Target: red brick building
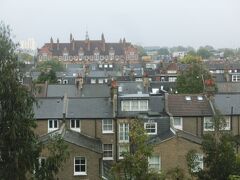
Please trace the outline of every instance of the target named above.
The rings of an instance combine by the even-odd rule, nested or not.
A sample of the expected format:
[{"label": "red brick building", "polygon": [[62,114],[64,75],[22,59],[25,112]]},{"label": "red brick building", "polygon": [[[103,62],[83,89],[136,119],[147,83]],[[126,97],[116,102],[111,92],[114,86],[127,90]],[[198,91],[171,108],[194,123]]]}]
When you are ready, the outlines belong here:
[{"label": "red brick building", "polygon": [[88,34],[86,34],[86,40],[75,40],[70,33],[70,43],[60,43],[58,38],[55,43],[51,37],[50,43],[45,43],[43,47],[38,50],[38,62],[54,59],[56,59],[67,64],[72,63],[84,63],[93,61],[102,62],[116,61],[117,62],[129,62],[129,63],[133,62],[138,61],[138,53],[137,48],[134,47],[130,42],[126,42],[125,38],[116,43],[106,43],[103,33],[100,40],[90,40]]}]

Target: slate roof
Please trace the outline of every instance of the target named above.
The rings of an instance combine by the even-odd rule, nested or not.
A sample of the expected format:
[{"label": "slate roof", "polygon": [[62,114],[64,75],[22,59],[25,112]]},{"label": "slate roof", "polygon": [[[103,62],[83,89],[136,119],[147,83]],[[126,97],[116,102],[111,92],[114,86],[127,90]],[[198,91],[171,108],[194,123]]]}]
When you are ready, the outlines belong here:
[{"label": "slate roof", "polygon": [[214,104],[218,110],[220,110],[223,115],[240,115],[240,93],[236,93],[238,94],[215,94],[214,99]]},{"label": "slate roof", "polygon": [[[200,94],[196,95],[188,94],[177,94],[179,95],[168,94],[166,98],[167,103],[166,104],[169,114],[170,113],[174,116],[178,116],[182,117],[187,116],[211,116],[212,114],[212,110],[210,104],[206,98],[206,97]],[[186,100],[185,98],[186,96],[190,96],[191,98],[191,100]],[[204,99],[202,100],[198,100],[197,97],[200,96]]]},{"label": "slate roof", "polygon": [[236,82],[232,83],[234,82],[225,82],[223,83],[216,83],[217,87],[219,93],[240,93],[240,83]]},{"label": "slate roof", "polygon": [[83,98],[69,98],[68,101],[68,106],[66,118],[81,118],[90,119],[109,118],[113,118],[113,114],[112,105],[109,98],[85,98],[81,97]]},{"label": "slate roof", "polygon": [[121,87],[121,92],[119,89],[118,92],[120,95],[127,94],[138,94],[138,92],[142,92],[146,91],[144,89],[143,82],[128,81],[122,82],[124,81],[120,82],[118,80],[117,85],[118,83],[118,87]]},{"label": "slate roof", "polygon": [[34,107],[34,118],[37,119],[49,119],[54,118],[59,119],[63,118],[63,99],[61,98],[37,98],[38,105],[35,104]]},{"label": "slate roof", "polygon": [[[102,55],[109,55],[109,51],[110,51],[112,47],[116,55],[124,55],[124,48],[123,43],[105,43],[105,51],[103,51],[102,46],[103,48],[102,44],[103,44],[101,40],[89,40],[90,44],[90,50],[88,50],[88,45],[87,41],[83,40],[76,40],[74,41],[75,45],[75,49],[71,48],[73,47],[73,44],[71,43],[59,43],[59,51],[57,48],[57,43],[53,43],[52,45],[53,47],[51,51],[51,43],[45,43],[45,45],[39,50],[46,48],[51,52],[53,56],[62,56],[65,48],[66,48],[69,53],[69,55],[76,56],[78,56],[78,51],[79,53],[80,48],[82,48],[84,52],[84,55],[92,55],[96,48],[99,50],[101,56]],[[125,47],[131,46],[131,43],[125,43]]]},{"label": "slate roof", "polygon": [[47,93],[47,97],[60,97],[64,96],[65,93],[67,93],[67,97],[109,97],[110,95],[110,86],[109,86],[105,84],[84,84],[82,89],[77,90],[76,85],[48,85]]},{"label": "slate roof", "polygon": [[78,132],[73,131],[69,129],[66,129],[65,125],[63,125],[60,129],[49,133],[42,136],[38,139],[43,143],[47,143],[48,141],[52,136],[53,135],[61,135],[61,136],[63,139],[65,141],[78,146],[81,147],[88,149],[97,153],[102,153],[102,144],[100,140],[85,135]]},{"label": "slate roof", "polygon": [[152,112],[156,112],[163,113],[165,108],[164,107],[165,101],[163,96],[150,96],[149,101],[149,110]]}]

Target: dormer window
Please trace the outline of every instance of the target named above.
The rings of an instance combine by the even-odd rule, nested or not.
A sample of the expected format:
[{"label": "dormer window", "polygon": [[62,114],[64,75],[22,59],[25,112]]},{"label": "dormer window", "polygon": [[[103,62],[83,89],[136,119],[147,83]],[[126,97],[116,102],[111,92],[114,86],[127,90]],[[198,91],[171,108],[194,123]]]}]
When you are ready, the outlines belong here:
[{"label": "dormer window", "polygon": [[64,54],[63,52],[63,57],[64,61],[67,61],[68,59],[68,53],[66,51]]}]

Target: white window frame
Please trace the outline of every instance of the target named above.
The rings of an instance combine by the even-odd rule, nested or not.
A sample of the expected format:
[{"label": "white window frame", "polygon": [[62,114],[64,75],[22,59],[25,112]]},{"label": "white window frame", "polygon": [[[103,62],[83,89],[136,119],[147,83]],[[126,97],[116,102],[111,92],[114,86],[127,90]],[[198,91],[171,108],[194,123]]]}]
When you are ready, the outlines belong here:
[{"label": "white window frame", "polygon": [[219,130],[227,130],[227,131],[231,130],[231,120],[229,116],[224,118],[225,120],[226,126],[223,127]]},{"label": "white window frame", "polygon": [[66,79],[64,79],[62,84],[68,84],[68,80]]},{"label": "white window frame", "polygon": [[[103,144],[103,160],[113,160],[113,144]],[[112,156],[104,156],[104,152],[109,153],[110,151],[111,155]],[[111,149],[104,149],[106,148],[105,145],[111,145]]]},{"label": "white window frame", "polygon": [[91,79],[91,84],[96,84],[96,79]]},{"label": "white window frame", "polygon": [[[48,122],[48,133],[59,129],[59,120],[57,119],[49,119]],[[50,122],[51,120],[52,127],[50,127]],[[57,126],[55,126],[55,121],[57,124]]]},{"label": "white window frame", "polygon": [[[154,155],[148,158],[148,165],[149,171],[151,171],[160,172],[161,170],[161,159],[159,155]],[[153,158],[157,158],[157,161],[153,161]],[[155,167],[150,167],[153,166]]]},{"label": "white window frame", "polygon": [[[102,122],[102,133],[104,134],[113,133],[113,120],[111,119],[103,119]],[[105,127],[103,126],[107,126],[110,127],[111,125],[111,130],[105,130]],[[111,124],[109,123],[104,122],[107,121],[108,121],[111,120]]]},{"label": "white window frame", "polygon": [[124,152],[129,152],[129,144],[119,144],[118,149],[118,159],[123,159],[124,158],[122,154]]},{"label": "white window frame", "polygon": [[[147,134],[152,135],[156,135],[157,133],[157,122],[145,122],[144,125],[144,129],[146,130]],[[148,130],[151,130],[154,129],[154,132],[148,132]],[[151,125],[149,126],[154,125],[154,127],[147,127],[149,125]]]},{"label": "white window frame", "polygon": [[[183,121],[182,117],[173,117],[173,124],[172,124],[175,129],[183,130]],[[180,125],[175,125],[175,120],[180,120]]]},{"label": "white window frame", "polygon": [[[122,100],[121,103],[121,110],[124,111],[148,111],[148,100]],[[143,106],[142,104],[143,102],[146,103],[146,106]]]},{"label": "white window frame", "polygon": [[103,84],[104,80],[105,79],[98,79],[98,83],[101,84]]},{"label": "white window frame", "polygon": [[204,154],[197,153],[196,156],[195,162],[199,163],[197,166],[190,170],[193,172],[198,172],[204,168],[203,155]]},{"label": "white window frame", "polygon": [[[214,123],[212,117],[204,117],[204,121],[203,125],[204,131],[214,131],[215,127],[214,129]],[[213,125],[213,127],[211,128],[206,128],[205,124],[207,123],[212,123]],[[213,122],[208,122],[211,121]]]},{"label": "white window frame", "polygon": [[239,82],[240,80],[240,75],[238,74],[233,74],[232,77],[232,82]]},{"label": "white window frame", "polygon": [[[124,143],[124,142],[127,143],[129,142],[129,123],[119,123],[118,128],[119,126],[119,136],[118,140],[119,138],[119,142]],[[122,134],[122,140],[121,137],[121,132]]]},{"label": "white window frame", "polygon": [[[74,176],[87,175],[87,161],[86,157],[82,156],[77,156],[75,157],[74,158]],[[76,172],[76,165],[79,165],[80,167],[80,172]],[[81,171],[81,165],[84,165],[85,167],[85,171]],[[79,158],[80,160],[80,164],[76,164],[76,159]],[[84,158],[85,163],[83,164],[81,164],[81,158]]]},{"label": "white window frame", "polygon": [[[70,119],[70,129],[77,132],[81,132],[81,123],[80,125],[81,121],[78,119]],[[79,124],[79,127],[77,127],[77,120]],[[74,122],[74,127],[72,126],[72,122]]]},{"label": "white window frame", "polygon": [[178,77],[169,77],[168,80],[168,82],[176,82],[177,78]]}]

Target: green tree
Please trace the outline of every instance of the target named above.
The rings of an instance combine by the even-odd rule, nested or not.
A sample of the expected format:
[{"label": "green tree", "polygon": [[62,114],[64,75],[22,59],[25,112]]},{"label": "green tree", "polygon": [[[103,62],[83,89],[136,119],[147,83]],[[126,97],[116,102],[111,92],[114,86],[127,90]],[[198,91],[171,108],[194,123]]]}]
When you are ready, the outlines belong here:
[{"label": "green tree", "polygon": [[125,174],[123,179],[128,180],[136,179],[141,180],[146,180],[153,176],[148,170],[148,159],[152,154],[152,145],[151,145],[147,143],[148,139],[148,135],[145,132],[143,125],[140,121],[141,120],[133,120],[133,121],[130,125],[130,131],[129,135],[130,139],[130,151],[123,153],[123,160],[121,160],[115,164],[113,168],[113,172],[115,176],[116,179],[121,179],[121,173]]},{"label": "green tree", "polygon": [[234,58],[235,56],[235,51],[234,50],[229,48],[226,48],[223,50],[224,54],[224,58]]},{"label": "green tree", "polygon": [[47,71],[53,70],[55,72],[60,72],[65,70],[65,69],[62,63],[56,60],[57,59],[53,59],[51,60],[50,60],[38,63],[37,67],[36,67],[38,71],[45,72],[49,72]]},{"label": "green tree", "polygon": [[197,55],[201,56],[203,58],[201,59],[206,59],[210,58],[211,55],[212,57],[212,53],[206,48],[200,47],[197,51]]},{"label": "green tree", "polygon": [[[27,174],[31,174],[34,170],[37,163],[37,159],[40,155],[41,149],[38,139],[34,133],[34,129],[36,126],[36,122],[34,119],[33,104],[35,100],[31,93],[23,86],[18,81],[19,76],[17,56],[15,53],[16,46],[11,39],[11,35],[9,27],[4,25],[3,23],[0,23],[0,97],[0,179],[7,180],[22,180],[27,179]],[[57,157],[53,159],[57,160]]]},{"label": "green tree", "polygon": [[66,161],[66,160],[69,156],[68,147],[64,142],[60,135],[56,135],[51,138],[45,148],[47,149],[49,153],[49,157],[47,157],[44,163],[39,164],[39,162],[38,161],[35,165],[35,172],[33,176],[35,180],[54,180],[55,178],[55,176],[59,171],[62,165],[62,163]]},{"label": "green tree", "polygon": [[27,62],[33,62],[34,61],[33,57],[34,58],[32,55],[25,53],[21,52],[19,53],[18,54],[18,58],[20,61]]},{"label": "green tree", "polygon": [[[226,122],[223,116],[222,117],[218,111],[217,111],[212,120],[214,125],[214,131],[203,136],[202,148],[204,155],[204,169],[194,174],[200,179],[209,180],[224,180],[228,179],[230,175],[240,175],[240,171],[239,170],[240,164],[237,160],[237,156],[235,152],[234,138],[231,134],[223,130],[225,126]],[[189,166],[190,169],[193,169],[193,167]]]},{"label": "green tree", "polygon": [[[202,59],[201,57],[196,55],[189,54],[185,56],[181,59],[181,62],[185,64],[199,63],[203,60]],[[195,52],[190,52],[193,53]]]},{"label": "green tree", "polygon": [[37,83],[45,83],[43,82],[48,81],[50,83],[57,83],[57,78],[56,73],[55,71],[51,69],[49,72],[41,72],[41,73],[38,78],[37,81]]},{"label": "green tree", "polygon": [[[194,63],[190,65],[189,65],[187,69],[180,74],[177,78],[176,83],[176,88],[179,94],[180,93],[188,93],[192,94],[197,93],[201,93],[203,92],[207,89],[207,85],[205,83],[205,81],[209,81],[213,82],[211,75],[201,64]],[[215,84],[213,84],[213,91],[217,90],[216,89]]]},{"label": "green tree", "polygon": [[158,50],[158,54],[161,55],[169,55],[170,54],[168,48],[161,48]]},{"label": "green tree", "polygon": [[138,53],[140,57],[145,56],[147,55],[145,49],[140,45],[134,45],[135,49],[136,47],[138,51]]}]

